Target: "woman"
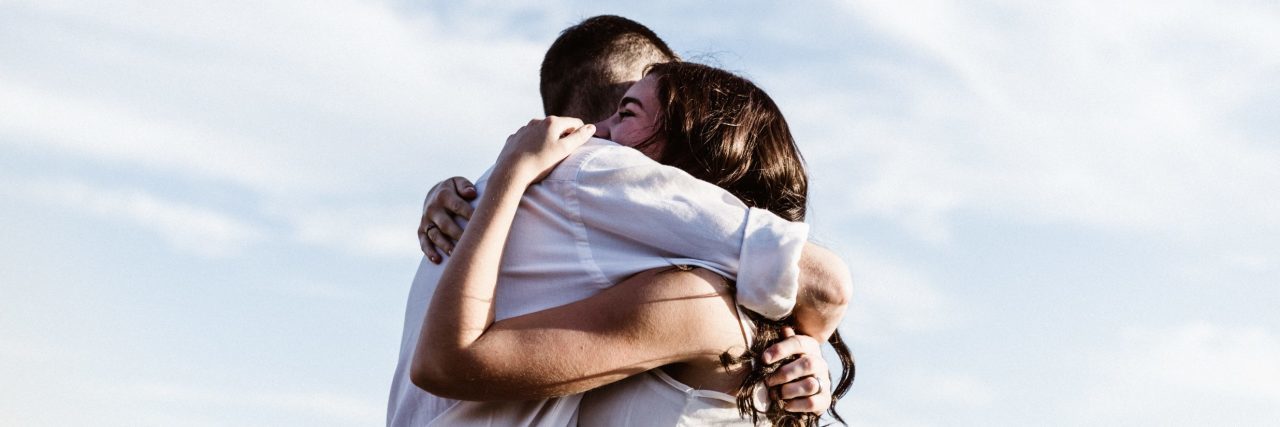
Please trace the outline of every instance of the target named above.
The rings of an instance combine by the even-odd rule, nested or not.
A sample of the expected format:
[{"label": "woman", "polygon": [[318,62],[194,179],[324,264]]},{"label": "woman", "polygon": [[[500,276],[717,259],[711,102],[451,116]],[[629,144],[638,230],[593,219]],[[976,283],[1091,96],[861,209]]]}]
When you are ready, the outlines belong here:
[{"label": "woman", "polygon": [[[504,242],[521,195],[527,186],[541,179],[579,144],[591,127],[561,120],[533,122],[509,138],[466,235],[457,247],[432,300],[428,326],[423,328],[418,357],[431,351],[434,361],[415,359],[415,378],[431,392],[449,388],[439,383],[459,380],[448,374],[458,363],[483,365],[488,370],[508,370],[527,387],[573,392],[573,387],[554,389],[560,383],[584,384],[581,378],[567,378],[563,370],[539,368],[546,364],[622,363],[636,372],[665,366],[671,377],[660,379],[675,387],[677,381],[707,389],[735,392],[739,409],[754,417],[752,392],[770,367],[764,363],[743,364],[759,357],[764,346],[780,338],[780,325],[756,317],[759,326],[744,330],[744,320],[732,302],[732,293],[718,277],[705,271],[650,271],[579,302],[493,324],[493,293]],[[749,205],[762,207],[793,221],[803,218],[806,186],[802,164],[785,123],[773,102],[750,82],[720,70],[689,63],[658,64],[624,98],[618,114],[601,123],[600,135],[635,146],[704,180],[718,184]],[[609,408],[612,403],[636,397],[645,390],[623,384],[584,402],[583,417],[591,415],[589,404]],[[623,326],[621,337],[580,334],[571,323],[585,319]],[[843,358],[846,369],[834,396],[842,395],[852,377],[851,360]],[[785,423],[780,407],[767,410],[770,420]]]}]

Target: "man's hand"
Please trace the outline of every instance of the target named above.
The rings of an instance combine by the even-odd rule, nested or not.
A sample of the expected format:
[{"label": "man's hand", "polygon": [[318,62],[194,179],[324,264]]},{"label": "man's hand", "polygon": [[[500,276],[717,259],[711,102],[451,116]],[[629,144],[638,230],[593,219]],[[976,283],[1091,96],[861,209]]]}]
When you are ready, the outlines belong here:
[{"label": "man's hand", "polygon": [[810,243],[805,245],[799,265],[800,271],[800,288],[797,295],[797,301],[793,313],[799,333],[813,337],[821,341],[828,340],[842,320],[852,295],[852,281],[848,268],[842,260],[832,252],[819,246]]},{"label": "man's hand", "polygon": [[464,177],[454,177],[436,184],[429,192],[424,202],[423,213],[418,231],[418,235],[422,251],[431,262],[438,264],[443,261],[443,256],[451,253],[457,240],[462,236],[463,227],[456,218],[470,219],[473,209],[468,201],[477,198],[477,193],[473,184]]},{"label": "man's hand", "polygon": [[781,367],[765,379],[765,383],[772,391],[771,396],[782,401],[782,408],[789,412],[806,412],[820,414],[826,411],[832,403],[832,391],[829,368],[822,356],[819,342],[813,338],[805,335],[798,335],[790,328],[785,328],[783,333],[786,338],[767,348],[762,358],[765,363],[772,363],[796,355],[800,357]]}]

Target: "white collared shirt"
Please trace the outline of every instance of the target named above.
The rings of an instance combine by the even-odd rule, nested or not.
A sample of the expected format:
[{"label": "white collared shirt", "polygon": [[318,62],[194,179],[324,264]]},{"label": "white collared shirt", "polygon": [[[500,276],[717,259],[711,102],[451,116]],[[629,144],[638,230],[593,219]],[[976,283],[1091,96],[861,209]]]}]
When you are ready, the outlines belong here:
[{"label": "white collared shirt", "polygon": [[[508,238],[496,290],[495,315],[496,321],[580,301],[640,271],[675,265],[697,265],[737,280],[737,301],[744,307],[774,319],[787,315],[793,308],[798,287],[798,261],[808,233],[807,224],[787,222],[765,210],[749,208],[728,192],[673,167],[661,165],[633,149],[605,140],[592,139],[557,166],[545,180],[530,187],[523,196]],[[453,422],[564,425],[574,421],[580,395],[526,402],[458,402],[432,395],[414,386],[408,375],[427,309],[444,266],[422,260],[408,298],[399,362],[393,379],[387,421],[390,426],[424,426],[442,414]],[[489,176],[488,172],[476,182],[477,191],[482,195]]]}]

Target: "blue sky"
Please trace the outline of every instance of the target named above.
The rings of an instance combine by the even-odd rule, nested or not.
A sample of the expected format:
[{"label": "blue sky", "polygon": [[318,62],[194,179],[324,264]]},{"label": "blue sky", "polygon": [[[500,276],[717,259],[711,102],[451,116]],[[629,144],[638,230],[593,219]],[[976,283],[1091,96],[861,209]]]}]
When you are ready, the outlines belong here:
[{"label": "blue sky", "polygon": [[614,12],[646,23],[686,57],[744,73],[770,92],[787,115],[812,172],[811,217],[816,240],[837,250],[852,267],[856,284],[854,305],[844,326],[859,360],[858,382],[840,408],[853,425],[1266,425],[1280,414],[1280,119],[1280,8],[1273,2],[944,2],[908,1],[700,4],[680,7],[634,3],[552,2],[514,7],[498,2],[439,4],[351,1],[104,2],[0,1],[0,302],[0,425],[380,425],[398,345],[404,301],[419,256],[413,230],[426,188],[443,177],[480,174],[511,131],[540,113],[535,72],[543,52],[560,29],[590,15]]}]

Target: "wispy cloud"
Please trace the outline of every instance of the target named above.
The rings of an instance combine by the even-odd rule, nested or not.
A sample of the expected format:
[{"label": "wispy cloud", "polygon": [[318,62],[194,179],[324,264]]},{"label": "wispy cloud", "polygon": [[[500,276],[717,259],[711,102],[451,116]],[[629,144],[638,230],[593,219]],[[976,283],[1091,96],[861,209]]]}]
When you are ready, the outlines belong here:
[{"label": "wispy cloud", "polygon": [[15,196],[29,202],[44,203],[50,209],[63,211],[73,215],[86,214],[109,220],[126,222],[135,227],[151,231],[178,249],[201,255],[217,257],[233,255],[267,236],[267,232],[261,227],[222,211],[165,199],[141,190],[104,188],[73,181],[41,182],[11,182],[0,188],[9,197]]},{"label": "wispy cloud", "polygon": [[1252,425],[1280,416],[1280,359],[1280,338],[1273,330],[1258,326],[1233,327],[1203,322],[1193,322],[1170,328],[1126,328],[1120,336],[1121,343],[1112,350],[1094,353],[1087,374],[1097,380],[1085,397],[1086,417],[1113,422],[1127,420],[1161,424],[1188,424],[1220,423],[1230,425]]},{"label": "wispy cloud", "polygon": [[946,241],[955,214],[975,214],[1032,223],[1071,223],[1115,229],[1204,237],[1228,228],[1280,232],[1272,219],[1280,215],[1280,207],[1268,201],[1280,194],[1280,149],[1266,142],[1276,136],[1257,131],[1241,132],[1240,111],[1261,102],[1259,95],[1277,92],[1277,34],[1273,25],[1280,13],[1271,7],[1219,6],[1184,1],[1176,6],[1159,3],[1100,8],[1087,2],[1013,4],[996,2],[961,7],[940,2],[861,2],[849,5],[850,17],[876,30],[875,36],[904,48],[887,57],[850,60],[850,77],[864,79],[853,92],[812,91],[795,114],[817,141],[840,141],[844,147],[817,147],[816,151],[844,154],[832,161],[856,159],[855,180],[847,205],[853,212],[887,218],[928,241]]},{"label": "wispy cloud", "polygon": [[157,383],[139,383],[121,386],[114,392],[133,399],[161,403],[192,403],[217,406],[257,406],[311,414],[319,418],[334,417],[355,423],[382,418],[383,408],[380,402],[323,392],[271,392],[265,391],[245,393],[239,390],[221,390],[209,389],[183,384]]},{"label": "wispy cloud", "polygon": [[407,203],[399,206],[386,208],[363,207],[357,208],[328,206],[321,208],[309,208],[305,210],[285,210],[276,213],[291,223],[293,238],[300,243],[319,246],[351,254],[392,259],[418,259],[421,255],[415,231],[420,217],[420,210],[416,209],[414,204]]},{"label": "wispy cloud", "polygon": [[[405,14],[381,2],[228,2],[200,5],[142,1],[121,5],[67,2],[19,2],[9,6],[13,17],[0,32],[24,40],[21,45],[0,44],[0,54],[24,59],[0,67],[0,112],[10,119],[0,125],[0,144],[52,148],[63,153],[176,174],[224,180],[276,197],[378,192],[386,176],[415,177],[480,171],[488,157],[459,152],[458,147],[496,147],[510,130],[490,123],[518,123],[541,112],[536,89],[536,68],[543,46],[517,39],[460,38],[430,15]],[[511,66],[522,67],[529,72],[509,73]],[[494,110],[495,102],[514,107]]]}]

